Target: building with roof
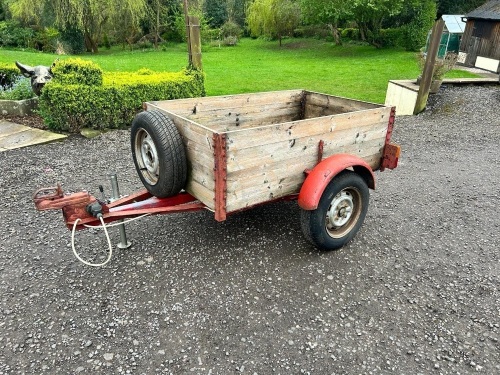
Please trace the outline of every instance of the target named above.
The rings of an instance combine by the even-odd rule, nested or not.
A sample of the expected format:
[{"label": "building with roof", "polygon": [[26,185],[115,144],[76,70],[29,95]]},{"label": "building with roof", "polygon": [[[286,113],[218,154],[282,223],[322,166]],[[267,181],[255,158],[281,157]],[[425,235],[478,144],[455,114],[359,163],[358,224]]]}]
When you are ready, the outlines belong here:
[{"label": "building with roof", "polygon": [[[444,22],[444,27],[443,32],[441,37],[440,46],[438,52],[438,58],[444,58],[448,52],[450,52],[458,54],[461,40],[463,34],[465,29],[466,24],[462,19],[463,15],[443,15],[442,18]],[[432,29],[428,34],[425,50],[426,52],[428,50]]]},{"label": "building with roof", "polygon": [[500,0],[491,0],[474,10],[463,16],[466,23],[465,29],[460,46],[459,61],[469,66],[473,66],[495,72],[499,72],[500,66]]}]

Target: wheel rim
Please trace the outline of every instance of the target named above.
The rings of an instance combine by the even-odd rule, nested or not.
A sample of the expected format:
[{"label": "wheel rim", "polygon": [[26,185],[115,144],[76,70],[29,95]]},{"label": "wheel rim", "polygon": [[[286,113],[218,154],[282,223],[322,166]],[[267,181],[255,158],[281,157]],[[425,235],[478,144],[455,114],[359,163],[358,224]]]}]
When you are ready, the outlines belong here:
[{"label": "wheel rim", "polygon": [[348,234],[355,226],[360,216],[362,209],[362,204],[361,195],[359,191],[353,187],[349,187],[342,190],[333,198],[326,214],[326,220],[325,224],[327,232],[332,238],[341,238]]},{"label": "wheel rim", "polygon": [[158,182],[159,176],[159,161],[158,152],[152,138],[148,132],[142,128],[136,133],[135,140],[135,151],[137,163],[140,171],[142,175],[148,184],[154,185]]}]

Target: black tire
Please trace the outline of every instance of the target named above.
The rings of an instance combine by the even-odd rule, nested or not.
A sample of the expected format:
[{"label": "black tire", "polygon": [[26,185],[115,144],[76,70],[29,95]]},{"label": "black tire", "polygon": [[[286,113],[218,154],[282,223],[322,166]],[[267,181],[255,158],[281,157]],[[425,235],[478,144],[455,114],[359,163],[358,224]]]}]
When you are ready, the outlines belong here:
[{"label": "black tire", "polygon": [[367,184],[363,178],[354,172],[346,170],[342,172],[332,180],[326,188],[321,197],[317,209],[311,211],[301,210],[301,224],[304,235],[311,243],[321,250],[332,250],[339,249],[352,240],[359,230],[365,218],[368,209],[369,199],[369,192]]},{"label": "black tire", "polygon": [[131,143],[133,160],[140,179],[146,188],[152,195],[162,198],[172,196],[180,192],[185,186],[187,178],[187,164],[186,155],[182,139],[175,125],[169,117],[158,111],[146,111],[140,113],[134,118],[131,129]]}]

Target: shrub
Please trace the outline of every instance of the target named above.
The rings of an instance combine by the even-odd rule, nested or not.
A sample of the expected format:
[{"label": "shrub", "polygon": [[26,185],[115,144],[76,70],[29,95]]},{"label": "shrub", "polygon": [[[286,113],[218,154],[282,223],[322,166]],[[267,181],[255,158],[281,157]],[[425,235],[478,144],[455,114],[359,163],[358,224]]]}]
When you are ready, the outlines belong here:
[{"label": "shrub", "polygon": [[231,21],[228,21],[222,25],[220,29],[220,35],[224,38],[230,37],[234,37],[237,39],[241,38],[242,31],[241,27],[237,24],[236,23]]},{"label": "shrub", "polygon": [[425,45],[428,32],[432,27],[436,13],[436,3],[431,0],[423,0],[425,1],[415,2],[414,5],[406,10],[408,21],[403,27],[403,32],[401,40],[401,45],[408,51],[417,51]]},{"label": "shrub", "polygon": [[35,31],[31,28],[26,28],[21,26],[19,22],[10,20],[11,21],[0,21],[0,45],[13,47],[17,47],[28,48],[32,47],[32,43],[35,33]]},{"label": "shrub", "polygon": [[341,37],[345,39],[355,40],[359,40],[360,38],[360,34],[359,29],[355,28],[344,28],[341,33]]},{"label": "shrub", "polygon": [[304,37],[311,38],[325,39],[330,36],[331,36],[331,32],[328,29],[321,25],[305,25],[303,26],[295,29],[293,35],[294,37],[298,37],[300,38]]},{"label": "shrub", "polygon": [[55,52],[57,47],[57,40],[60,35],[58,30],[54,28],[48,27],[37,31],[34,36],[33,47],[38,50],[45,52]]},{"label": "shrub", "polygon": [[98,85],[102,85],[103,79],[103,73],[100,67],[95,62],[84,60],[77,58],[72,58],[61,61],[57,61],[52,68],[52,72],[55,80],[62,84]]},{"label": "shrub", "polygon": [[[103,73],[97,65],[80,60],[67,65],[71,67],[78,72],[84,72],[85,79],[81,82],[75,79],[78,75],[73,72],[63,72],[59,71],[49,83],[45,85],[39,100],[39,112],[42,116],[47,127],[53,130],[76,132],[85,127],[101,130],[109,128],[117,128],[130,125],[135,114],[142,109],[142,102],[200,96],[205,95],[203,73],[196,70],[186,70],[175,73],[161,73],[143,69],[134,73]],[[90,71],[95,72],[98,78],[90,79],[85,75]],[[61,64],[57,63],[55,69],[57,72]],[[103,84],[93,84],[101,79]],[[82,82],[91,82],[92,84],[83,84]]]},{"label": "shrub", "polygon": [[30,79],[22,76],[18,76],[16,80],[8,87],[4,88],[0,87],[0,99],[5,100],[21,100],[30,99],[36,96],[33,91],[31,85]]},{"label": "shrub", "polygon": [[10,87],[20,75],[20,71],[19,70],[14,64],[10,64],[0,63],[0,86],[5,87],[3,88]]},{"label": "shrub", "polygon": [[403,36],[403,30],[400,28],[391,28],[389,29],[384,29],[380,30],[379,38],[378,43],[381,47],[393,47],[400,46]]},{"label": "shrub", "polygon": [[81,30],[75,27],[66,27],[61,33],[61,38],[64,46],[64,50],[68,53],[73,54],[80,54],[85,52],[85,47],[84,36]]}]

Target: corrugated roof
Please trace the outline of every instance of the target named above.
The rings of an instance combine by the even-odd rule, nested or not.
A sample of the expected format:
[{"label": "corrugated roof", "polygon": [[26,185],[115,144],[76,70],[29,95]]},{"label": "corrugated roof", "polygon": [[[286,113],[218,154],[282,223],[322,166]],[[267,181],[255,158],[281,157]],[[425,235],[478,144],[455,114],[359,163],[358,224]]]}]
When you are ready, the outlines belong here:
[{"label": "corrugated roof", "polygon": [[500,21],[500,0],[490,0],[481,6],[467,14],[463,17],[470,19],[479,19],[496,20]]},{"label": "corrugated roof", "polygon": [[442,18],[445,23],[445,26],[449,33],[458,34],[460,34],[464,32],[466,24],[462,20],[463,15],[443,15]]}]

